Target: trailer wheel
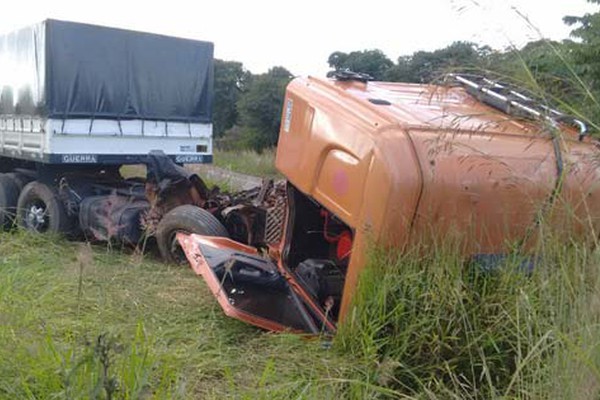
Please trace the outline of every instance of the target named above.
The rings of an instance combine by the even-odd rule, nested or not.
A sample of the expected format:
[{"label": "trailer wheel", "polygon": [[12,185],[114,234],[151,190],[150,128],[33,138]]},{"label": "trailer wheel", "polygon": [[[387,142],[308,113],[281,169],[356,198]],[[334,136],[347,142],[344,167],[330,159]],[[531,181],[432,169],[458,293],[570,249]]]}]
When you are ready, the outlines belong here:
[{"label": "trailer wheel", "polygon": [[19,226],[29,231],[43,233],[68,233],[70,229],[71,224],[63,206],[55,191],[51,189],[48,185],[35,181],[25,185],[18,199],[17,210],[18,208],[18,217],[17,222]]},{"label": "trailer wheel", "polygon": [[7,230],[13,227],[16,212],[19,193],[19,189],[16,183],[6,174],[0,174],[0,230]]},{"label": "trailer wheel", "polygon": [[199,207],[191,205],[183,205],[175,208],[169,212],[162,218],[157,227],[156,234],[156,240],[161,256],[166,263],[181,264],[186,263],[186,258],[176,238],[176,233],[180,232],[193,233],[210,236],[228,237],[227,229],[209,212]]},{"label": "trailer wheel", "polygon": [[11,173],[6,173],[6,176],[10,177],[16,185],[18,188],[19,192],[23,189],[26,184],[32,181],[32,178],[31,178],[24,174],[17,172],[9,172]]}]

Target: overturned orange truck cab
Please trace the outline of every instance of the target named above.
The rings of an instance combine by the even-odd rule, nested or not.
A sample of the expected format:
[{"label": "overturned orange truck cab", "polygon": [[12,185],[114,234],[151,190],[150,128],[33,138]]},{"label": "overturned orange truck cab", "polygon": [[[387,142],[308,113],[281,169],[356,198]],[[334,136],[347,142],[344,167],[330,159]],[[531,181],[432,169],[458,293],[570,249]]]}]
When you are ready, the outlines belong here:
[{"label": "overturned orange truck cab", "polygon": [[267,231],[280,230],[269,235],[262,246],[251,246],[229,238],[179,233],[178,239],[195,272],[203,276],[227,314],[266,329],[332,333],[349,310],[359,275],[365,266],[367,245],[373,242],[403,249],[424,241],[450,237],[457,238],[465,256],[506,254],[516,243],[529,248],[534,245],[541,220],[563,227],[565,237],[586,240],[597,237],[600,220],[600,153],[597,142],[588,136],[583,123],[548,107],[502,84],[477,76],[452,75],[441,85],[370,82],[361,74],[344,73],[335,79],[297,78],[289,84],[284,103],[275,165],[287,180],[279,200],[279,223],[272,223],[274,210],[267,210]]}]

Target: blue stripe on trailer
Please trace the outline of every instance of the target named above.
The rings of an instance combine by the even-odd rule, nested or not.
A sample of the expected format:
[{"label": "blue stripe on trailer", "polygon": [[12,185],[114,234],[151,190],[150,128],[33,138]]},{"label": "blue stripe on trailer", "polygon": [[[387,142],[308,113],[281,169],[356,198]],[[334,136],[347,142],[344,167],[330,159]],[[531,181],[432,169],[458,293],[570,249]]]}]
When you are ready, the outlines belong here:
[{"label": "blue stripe on trailer", "polygon": [[[19,152],[7,150],[0,150],[0,155],[15,159],[19,159],[48,164],[66,164],[79,165],[83,164],[90,165],[102,164],[107,165],[136,164],[142,164],[147,161],[148,156],[144,154],[89,154],[85,153],[79,154],[42,154],[34,152],[23,151]],[[182,155],[168,155],[168,157],[178,164],[203,164],[212,163],[213,158],[212,154],[186,154]]]}]

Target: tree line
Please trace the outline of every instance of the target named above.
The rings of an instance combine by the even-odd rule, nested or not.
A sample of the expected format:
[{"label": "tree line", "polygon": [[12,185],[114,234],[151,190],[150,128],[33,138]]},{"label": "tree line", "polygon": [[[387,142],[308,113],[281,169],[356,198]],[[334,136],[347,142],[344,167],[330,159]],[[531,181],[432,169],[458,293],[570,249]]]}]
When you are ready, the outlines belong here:
[{"label": "tree line", "polygon": [[[334,51],[327,60],[332,72],[346,69],[367,74],[375,80],[416,83],[434,83],[449,72],[457,72],[482,74],[520,86],[535,96],[567,112],[587,121],[596,131],[600,130],[600,71],[600,12],[578,16],[566,16],[563,21],[572,27],[571,38],[559,42],[542,39],[528,43],[523,48],[498,51],[469,42],[458,41],[444,48],[432,51],[417,51],[411,55],[401,56],[394,62],[378,49],[344,52]],[[241,62],[215,60],[214,134],[217,142],[229,147],[239,147],[259,149],[276,146],[285,88],[293,76],[285,67],[277,66],[262,74],[253,74],[245,68]],[[587,0],[591,3],[600,4],[600,0]]]}]

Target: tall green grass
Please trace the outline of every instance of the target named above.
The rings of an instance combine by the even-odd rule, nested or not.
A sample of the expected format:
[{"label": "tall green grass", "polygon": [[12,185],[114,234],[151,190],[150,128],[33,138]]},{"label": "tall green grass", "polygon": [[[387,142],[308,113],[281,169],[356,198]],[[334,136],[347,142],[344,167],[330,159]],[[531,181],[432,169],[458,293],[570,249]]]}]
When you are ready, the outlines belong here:
[{"label": "tall green grass", "polygon": [[[374,251],[369,266],[363,274],[355,301],[356,306],[348,317],[336,338],[338,349],[355,357],[368,366],[368,381],[409,396],[438,399],[480,399],[503,398],[536,399],[582,399],[597,398],[600,394],[600,254],[580,244],[553,240],[544,244],[532,257],[513,253],[491,271],[466,261],[452,248],[444,247],[424,252],[416,250],[402,254],[381,250]],[[535,258],[535,267],[530,274],[522,268]]]}]

